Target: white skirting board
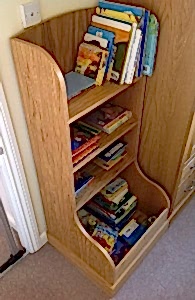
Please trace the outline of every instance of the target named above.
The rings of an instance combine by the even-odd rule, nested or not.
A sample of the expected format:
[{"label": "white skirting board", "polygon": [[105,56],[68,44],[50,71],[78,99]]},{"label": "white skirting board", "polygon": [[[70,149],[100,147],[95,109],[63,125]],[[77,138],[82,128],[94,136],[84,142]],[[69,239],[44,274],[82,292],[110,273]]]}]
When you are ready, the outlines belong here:
[{"label": "white skirting board", "polygon": [[19,235],[22,244],[28,252],[32,253],[38,250],[47,242],[47,238],[46,231],[40,234],[38,228],[35,216],[27,183],[20,155],[11,121],[2,85],[0,82],[0,146],[3,153],[0,157],[0,169],[8,196],[9,200],[9,204],[11,208],[16,226],[16,229]]}]

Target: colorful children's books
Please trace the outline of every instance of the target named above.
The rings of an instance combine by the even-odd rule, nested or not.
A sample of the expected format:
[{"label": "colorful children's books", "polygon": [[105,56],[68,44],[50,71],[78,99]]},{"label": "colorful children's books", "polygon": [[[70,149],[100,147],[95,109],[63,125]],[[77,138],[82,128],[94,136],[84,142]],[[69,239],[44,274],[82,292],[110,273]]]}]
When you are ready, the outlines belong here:
[{"label": "colorful children's books", "polygon": [[147,216],[141,212],[140,211],[136,211],[131,218],[131,219],[128,223],[119,233],[119,234],[129,245],[133,246],[141,237],[146,231],[148,227],[147,224]]},{"label": "colorful children's books", "polygon": [[109,253],[111,253],[117,240],[118,234],[119,233],[111,228],[111,227],[99,224],[98,223],[92,235],[92,237]]},{"label": "colorful children's books", "polygon": [[127,182],[123,179],[122,178],[118,178],[114,180],[100,191],[101,194],[109,201],[111,201],[118,204],[123,196],[128,192],[128,186]]},{"label": "colorful children's books", "polygon": [[97,149],[98,147],[98,143],[95,143],[91,145],[88,147],[84,149],[86,150],[80,151],[77,155],[76,153],[73,157],[72,155],[72,160],[74,167],[75,165],[76,164],[82,160],[87,156]]},{"label": "colorful children's books", "polygon": [[89,33],[98,37],[100,37],[107,40],[108,42],[108,48],[109,56],[107,62],[105,73],[106,75],[108,72],[108,71],[113,55],[113,49],[115,34],[113,32],[105,30],[104,29],[92,26],[89,26],[88,29],[88,33]]},{"label": "colorful children's books", "polygon": [[82,119],[83,124],[88,124],[105,132],[109,134],[111,133],[130,118],[132,115],[132,113],[126,109],[116,105],[109,103],[110,104],[106,104],[96,111],[85,118]]},{"label": "colorful children's books", "polygon": [[74,123],[71,127],[70,125],[71,144],[72,155],[73,157],[77,155],[81,152],[94,145],[98,146],[98,144],[97,143],[100,138],[100,136],[98,135],[96,135],[84,130],[76,123]]},{"label": "colorful children's books", "polygon": [[135,16],[139,17],[140,19],[143,15],[143,8],[129,5],[124,4],[120,3],[112,2],[103,0],[99,0],[98,6],[101,8],[113,10],[120,12],[125,12],[130,13],[130,12]]},{"label": "colorful children's books", "polygon": [[79,192],[83,190],[86,186],[88,186],[90,182],[94,179],[94,176],[85,171],[79,171],[75,173],[74,180],[75,192],[76,196],[77,196]]},{"label": "colorful children's books", "polygon": [[92,25],[110,31],[114,32],[115,35],[112,60],[109,67],[107,78],[107,80],[112,80],[116,82],[117,83],[119,83],[122,75],[125,59],[129,41],[130,37],[129,33],[131,29],[131,25],[120,22],[115,21],[97,16],[93,15],[95,16],[92,16]]},{"label": "colorful children's books", "polygon": [[137,19],[136,18],[133,14],[132,12],[121,12],[113,10],[97,7],[96,10],[96,14],[100,16],[124,22],[124,23],[128,23],[132,24],[133,23],[137,23]]},{"label": "colorful children's books", "polygon": [[127,71],[125,77],[125,83],[127,84],[131,84],[133,81],[135,70],[136,66],[135,65],[136,57],[140,41],[141,35],[141,30],[139,29],[137,29],[135,33],[135,37],[129,61],[127,68]]},{"label": "colorful children's books", "polygon": [[81,93],[83,91],[89,88],[94,85],[96,83],[94,79],[88,77],[83,75],[72,71],[66,74],[65,75],[65,80],[67,91],[68,100],[69,100]]}]

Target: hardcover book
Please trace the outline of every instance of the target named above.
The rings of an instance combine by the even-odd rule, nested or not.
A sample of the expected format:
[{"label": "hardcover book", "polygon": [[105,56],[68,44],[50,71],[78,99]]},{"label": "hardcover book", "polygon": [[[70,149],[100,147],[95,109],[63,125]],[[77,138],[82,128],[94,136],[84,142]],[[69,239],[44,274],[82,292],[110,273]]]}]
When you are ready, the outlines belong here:
[{"label": "hardcover book", "polygon": [[109,253],[111,253],[117,240],[118,236],[118,232],[115,230],[114,230],[108,226],[106,226],[98,224],[95,229],[93,234],[92,235],[93,238]]},{"label": "hardcover book", "polygon": [[97,145],[97,143],[100,138],[100,136],[89,132],[80,127],[79,124],[75,123],[73,124],[75,125],[70,126],[71,145],[72,155],[73,157],[93,145]]},{"label": "hardcover book", "polygon": [[72,71],[66,74],[65,75],[65,80],[67,91],[68,100],[69,100],[81,93],[83,91],[89,88],[94,85],[96,83],[94,79],[90,78],[76,72],[75,72]]},{"label": "hardcover book", "polygon": [[75,192],[77,196],[78,194],[78,193],[86,187],[94,178],[94,176],[93,176],[87,172],[85,171],[79,171],[75,173],[74,180]]},{"label": "hardcover book", "polygon": [[110,103],[103,106],[98,110],[88,116],[82,120],[85,123],[93,126],[107,133],[111,133],[123,123],[129,119],[132,115],[132,113],[124,108],[121,107]]},{"label": "hardcover book", "polygon": [[108,51],[104,49],[102,49],[94,45],[85,43],[82,43],[79,47],[75,71],[86,76],[91,78],[95,80],[97,85],[101,85],[103,82],[104,77],[106,68],[106,62],[108,58]]},{"label": "hardcover book", "polygon": [[113,32],[105,30],[104,29],[92,26],[89,26],[88,29],[88,33],[89,33],[102,38],[107,40],[108,42],[108,48],[109,56],[107,62],[106,71],[105,69],[105,74],[109,73],[108,72],[109,67],[113,56],[113,49],[115,34]]}]

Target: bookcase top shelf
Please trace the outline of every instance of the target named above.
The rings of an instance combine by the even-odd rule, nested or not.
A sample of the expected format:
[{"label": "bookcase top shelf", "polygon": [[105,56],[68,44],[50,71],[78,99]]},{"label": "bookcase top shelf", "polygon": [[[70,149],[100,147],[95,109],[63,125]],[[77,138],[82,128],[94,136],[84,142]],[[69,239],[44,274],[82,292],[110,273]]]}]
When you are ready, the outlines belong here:
[{"label": "bookcase top shelf", "polygon": [[69,124],[75,121],[91,111],[105,102],[128,88],[133,85],[140,80],[140,78],[136,78],[131,85],[120,85],[110,82],[106,82],[104,85],[95,87],[83,92],[74,98],[70,100],[68,105],[69,113]]},{"label": "bookcase top shelf", "polygon": [[122,125],[115,130],[115,131],[110,134],[109,134],[102,132],[100,133],[101,137],[99,143],[99,147],[94,151],[90,154],[73,168],[73,171],[74,173],[84,166],[94,158],[105,149],[118,139],[124,135],[129,131],[133,129],[138,123],[136,116],[132,116],[131,118]]}]

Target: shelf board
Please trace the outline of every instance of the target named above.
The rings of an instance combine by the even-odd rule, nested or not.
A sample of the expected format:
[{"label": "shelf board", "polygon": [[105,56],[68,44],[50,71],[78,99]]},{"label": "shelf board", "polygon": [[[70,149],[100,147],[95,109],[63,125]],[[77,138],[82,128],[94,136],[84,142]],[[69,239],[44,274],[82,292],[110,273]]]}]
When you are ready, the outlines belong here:
[{"label": "shelf board", "polygon": [[92,163],[87,167],[87,171],[90,172],[91,175],[95,176],[95,177],[91,183],[84,189],[81,192],[77,198],[76,196],[76,209],[77,211],[86,203],[96,194],[113,179],[120,173],[128,166],[134,162],[135,158],[136,157],[132,157],[127,154],[123,159],[114,166],[108,171],[105,170],[93,163]]},{"label": "shelf board", "polygon": [[68,122],[69,124],[75,121],[91,111],[105,102],[116,95],[125,90],[140,80],[140,78],[136,78],[131,85],[123,84],[125,85],[120,85],[110,82],[106,82],[104,85],[95,87],[83,92],[69,101],[68,107],[69,109],[69,120]]},{"label": "shelf board", "polygon": [[129,131],[133,129],[138,123],[136,118],[134,117],[136,116],[132,116],[129,120],[115,130],[113,133],[109,134],[102,132],[100,133],[101,137],[99,141],[99,147],[74,167],[73,166],[73,171],[74,173],[84,166],[94,158],[105,149],[114,142],[125,134]]}]

